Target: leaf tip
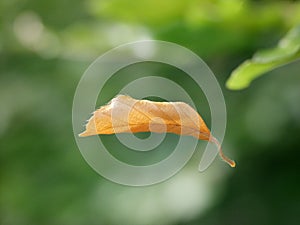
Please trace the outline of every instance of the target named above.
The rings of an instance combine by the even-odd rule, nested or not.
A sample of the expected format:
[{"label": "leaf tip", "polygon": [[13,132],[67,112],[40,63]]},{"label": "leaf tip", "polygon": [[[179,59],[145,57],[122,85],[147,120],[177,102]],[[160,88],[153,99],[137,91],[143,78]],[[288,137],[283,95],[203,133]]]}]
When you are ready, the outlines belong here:
[{"label": "leaf tip", "polygon": [[227,89],[235,91],[240,90],[249,86],[250,85],[242,85],[242,86],[236,83],[234,79],[235,78],[230,77],[228,81],[227,81],[225,85]]},{"label": "leaf tip", "polygon": [[84,137],[89,136],[89,135],[87,131],[85,131],[77,135],[80,137]]}]

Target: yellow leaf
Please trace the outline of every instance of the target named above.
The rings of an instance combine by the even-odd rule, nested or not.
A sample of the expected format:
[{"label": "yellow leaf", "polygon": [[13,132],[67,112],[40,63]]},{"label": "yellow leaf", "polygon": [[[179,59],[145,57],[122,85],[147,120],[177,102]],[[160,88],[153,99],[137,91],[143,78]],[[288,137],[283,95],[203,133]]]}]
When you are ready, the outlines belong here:
[{"label": "yellow leaf", "polygon": [[192,136],[198,139],[209,141],[214,143],[218,146],[220,157],[232,167],[235,167],[235,162],[224,155],[220,145],[216,138],[211,135],[210,131],[201,117],[194,109],[187,104],[182,102],[155,102],[147,100],[137,100],[128,96],[120,95],[111,100],[107,105],[101,107],[93,113],[86,126],[86,130],[78,136],[85,137],[100,134],[128,133],[147,132],[166,133],[164,132],[174,133],[180,135],[185,135]]}]

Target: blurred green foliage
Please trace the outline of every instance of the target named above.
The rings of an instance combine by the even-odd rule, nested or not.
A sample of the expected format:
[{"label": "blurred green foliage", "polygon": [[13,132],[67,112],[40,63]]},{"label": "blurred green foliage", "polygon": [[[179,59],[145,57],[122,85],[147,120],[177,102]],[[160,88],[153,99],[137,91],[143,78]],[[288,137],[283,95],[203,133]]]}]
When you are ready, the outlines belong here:
[{"label": "blurred green foliage", "polygon": [[236,69],[232,72],[231,76],[227,82],[227,87],[234,90],[237,89],[242,89],[248,87],[252,80],[268,71],[296,60],[300,58],[300,26],[296,26],[295,28],[291,29],[285,37],[278,43],[277,47],[271,49],[265,50],[260,51],[255,54],[251,60],[247,60]]},{"label": "blurred green foliage", "polygon": [[[296,1],[274,1],[202,0],[172,1],[144,0],[140,1],[112,0],[63,1],[11,0],[0,0],[0,7],[0,171],[0,225],[52,224],[203,224],[207,225],[222,224],[288,224],[298,224],[300,211],[299,174],[300,92],[299,61],[271,72],[272,76],[264,76],[254,82],[250,89],[238,92],[232,92],[223,87],[233,69],[259,49],[264,49],[274,46],[285,33],[300,22],[300,4]],[[109,182],[94,172],[83,159],[74,141],[71,120],[72,102],[77,83],[87,67],[97,56],[120,44],[143,39],[157,39],[174,42],[189,48],[205,60],[214,72],[223,90],[228,110],[228,126],[223,148],[237,163],[237,168],[233,170],[218,160],[204,173],[198,173],[197,168],[202,152],[198,151],[184,169],[171,179],[160,184],[141,188],[126,187]],[[188,89],[190,95],[196,98],[200,95],[198,109],[209,124],[209,110],[200,90],[184,76],[176,76],[176,82]],[[141,74],[137,73],[131,76],[112,77],[111,83],[102,94],[102,101],[112,99],[122,84]],[[156,72],[173,78],[176,71],[158,66]],[[114,145],[113,137],[107,137],[107,144]],[[122,159],[127,160],[120,152],[114,152]],[[206,144],[199,142],[200,147]]]}]

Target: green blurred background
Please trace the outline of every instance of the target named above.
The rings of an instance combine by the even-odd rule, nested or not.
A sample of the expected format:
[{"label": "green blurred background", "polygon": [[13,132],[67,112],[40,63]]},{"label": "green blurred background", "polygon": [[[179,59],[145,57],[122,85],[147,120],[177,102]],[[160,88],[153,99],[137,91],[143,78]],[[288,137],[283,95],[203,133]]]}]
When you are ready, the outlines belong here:
[{"label": "green blurred background", "polygon": [[[201,224],[205,225],[228,224],[274,224],[299,224],[300,206],[299,152],[300,118],[300,62],[295,62],[273,71],[255,81],[249,88],[242,91],[230,91],[225,88],[225,83],[233,69],[246,59],[251,57],[256,50],[271,47],[291,28],[300,23],[300,3],[293,1],[188,0],[176,1],[142,0],[138,1],[120,0],[95,0],[79,1],[57,0],[49,1],[27,0],[0,0],[0,7],[0,225],[47,224],[51,225],[112,224],[167,224]],[[237,168],[231,169],[218,158],[205,173],[199,173],[197,169],[202,152],[198,151],[190,162],[176,175],[163,183],[146,187],[128,187],[112,183],[104,179],[91,169],[81,155],[74,141],[71,121],[73,96],[78,82],[89,64],[106,51],[120,44],[143,39],[156,39],[174,42],[189,48],[205,60],[215,74],[223,90],[228,112],[228,125],[223,147],[225,152],[237,161]],[[103,103],[112,98],[129,78],[117,76],[110,80],[111,85],[103,91]],[[177,76],[176,82],[187,88],[192,96],[197,97],[200,92],[185,76]],[[161,71],[172,80],[174,68],[156,66],[155,71]],[[198,104],[199,109],[209,123],[209,109]],[[113,136],[106,138],[107,146],[115,147]],[[132,75],[131,79],[138,77],[143,69],[136,68],[137,73]],[[117,150],[116,156],[122,158],[125,153]],[[162,150],[160,154],[163,158],[170,149]],[[200,141],[200,147],[206,144]],[[136,71],[131,67],[131,73]]]}]

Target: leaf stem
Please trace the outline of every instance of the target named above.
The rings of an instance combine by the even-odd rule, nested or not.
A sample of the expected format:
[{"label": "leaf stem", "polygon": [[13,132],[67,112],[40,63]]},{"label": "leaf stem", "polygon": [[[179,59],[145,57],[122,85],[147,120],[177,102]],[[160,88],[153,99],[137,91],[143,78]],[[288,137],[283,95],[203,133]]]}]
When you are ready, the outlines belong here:
[{"label": "leaf stem", "polygon": [[219,152],[219,154],[222,159],[223,160],[232,167],[235,167],[236,165],[235,161],[232,160],[226,156],[224,154],[222,150],[222,148],[219,142],[216,138],[211,135],[209,140],[214,143],[217,147]]}]

